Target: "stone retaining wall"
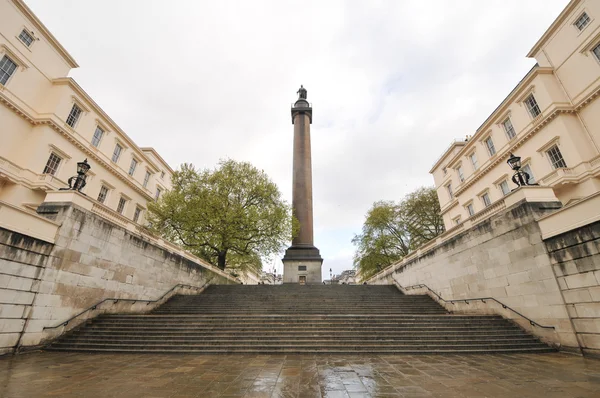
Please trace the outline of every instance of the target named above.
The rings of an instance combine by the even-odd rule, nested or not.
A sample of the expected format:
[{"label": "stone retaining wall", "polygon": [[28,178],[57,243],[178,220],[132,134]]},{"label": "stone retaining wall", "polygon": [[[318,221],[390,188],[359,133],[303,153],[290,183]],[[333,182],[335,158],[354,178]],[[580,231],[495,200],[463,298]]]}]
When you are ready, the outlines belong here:
[{"label": "stone retaining wall", "polygon": [[199,263],[155,245],[143,237],[125,229],[96,214],[71,203],[46,203],[38,207],[38,213],[60,223],[54,244],[35,239],[12,231],[0,229],[0,339],[0,353],[40,345],[89,318],[104,312],[148,311],[154,308],[143,303],[133,304],[126,302],[108,303],[64,326],[50,330],[43,327],[55,326],[105,298],[115,298],[145,300],[156,300],[176,285],[183,284],[200,287],[210,284],[236,283],[234,279],[226,277],[210,270],[205,264]]},{"label": "stone retaining wall", "polygon": [[596,356],[600,357],[600,222],[596,222],[550,238],[545,241],[556,276],[565,301],[567,310],[570,315],[581,347],[585,354]]}]

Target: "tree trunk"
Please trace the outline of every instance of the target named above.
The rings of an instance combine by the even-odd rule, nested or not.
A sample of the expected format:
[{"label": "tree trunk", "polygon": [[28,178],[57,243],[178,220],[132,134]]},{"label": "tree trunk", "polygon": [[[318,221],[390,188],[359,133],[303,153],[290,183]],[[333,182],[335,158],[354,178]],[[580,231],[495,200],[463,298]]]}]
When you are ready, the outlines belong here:
[{"label": "tree trunk", "polygon": [[226,262],[226,257],[227,251],[223,251],[218,253],[218,267],[222,270],[226,269],[225,268]]}]

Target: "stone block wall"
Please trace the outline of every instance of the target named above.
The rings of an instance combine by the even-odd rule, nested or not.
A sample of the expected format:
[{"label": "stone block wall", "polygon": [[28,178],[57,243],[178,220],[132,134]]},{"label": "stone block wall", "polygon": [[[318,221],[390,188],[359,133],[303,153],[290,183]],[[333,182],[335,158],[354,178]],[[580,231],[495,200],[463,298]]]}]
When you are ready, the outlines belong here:
[{"label": "stone block wall", "polygon": [[[221,284],[236,283],[234,279],[214,272],[205,264],[194,261],[155,245],[141,235],[135,234],[100,216],[71,203],[41,204],[37,212],[61,224],[53,243],[46,242],[0,228],[0,349],[0,353],[37,346],[43,344],[91,317],[106,312],[145,312],[154,308],[144,303],[133,304],[125,301],[115,303],[111,301],[64,326],[48,329],[47,327],[57,325],[106,298],[145,300],[156,300],[178,284],[190,285],[200,288],[209,284]],[[175,290],[171,293],[197,293],[199,289]]]},{"label": "stone block wall", "polygon": [[57,259],[51,255],[53,244],[11,231],[0,227],[0,353],[9,352],[17,345],[22,335],[27,316],[31,309],[40,281],[41,274],[45,268],[55,263]]},{"label": "stone block wall", "polygon": [[461,233],[406,263],[384,277],[376,277],[368,282],[387,284],[395,282],[404,288],[423,283],[447,300],[484,297],[493,297],[542,325],[555,326],[555,332],[533,327],[527,321],[513,313],[489,301],[485,303],[455,304],[449,309],[460,312],[498,313],[513,320],[546,341],[569,349],[578,350],[578,342],[557,281],[536,219],[560,207],[560,203],[529,202],[521,201],[471,228]]},{"label": "stone block wall", "polygon": [[550,238],[545,242],[567,309],[570,315],[581,347],[585,354],[596,356],[600,357],[600,222],[596,222]]}]

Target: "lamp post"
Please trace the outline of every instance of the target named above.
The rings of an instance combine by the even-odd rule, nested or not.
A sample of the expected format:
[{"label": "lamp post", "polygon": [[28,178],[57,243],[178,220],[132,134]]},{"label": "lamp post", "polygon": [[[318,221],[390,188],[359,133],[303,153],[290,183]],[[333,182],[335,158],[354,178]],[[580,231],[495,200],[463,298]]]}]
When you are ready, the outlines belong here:
[{"label": "lamp post", "polygon": [[87,161],[87,158],[83,161],[77,163],[77,175],[73,176],[68,179],[69,188],[62,188],[59,190],[75,190],[79,192],[86,186],[87,173],[91,167]]},{"label": "lamp post", "polygon": [[277,284],[276,283],[276,269],[274,266],[273,271],[273,285]]},{"label": "lamp post", "polygon": [[332,270],[330,267],[330,285],[334,284],[333,283],[332,276]]},{"label": "lamp post", "polygon": [[510,156],[507,162],[508,164],[515,173],[512,178],[512,181],[519,187],[524,186],[535,185],[539,184],[531,184],[528,182],[530,178],[529,174],[520,170],[521,166],[521,157],[515,155],[510,152]]}]

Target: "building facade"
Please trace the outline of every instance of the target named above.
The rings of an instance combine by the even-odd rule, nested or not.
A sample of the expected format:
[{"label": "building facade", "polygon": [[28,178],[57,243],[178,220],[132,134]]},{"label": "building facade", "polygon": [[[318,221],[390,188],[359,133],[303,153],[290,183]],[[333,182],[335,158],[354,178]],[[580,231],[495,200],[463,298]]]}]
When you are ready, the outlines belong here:
[{"label": "building facade", "polygon": [[43,202],[47,192],[67,187],[67,180],[76,173],[77,163],[86,159],[91,166],[84,193],[96,201],[95,209],[118,218],[123,217],[133,222],[143,224],[148,203],[170,188],[173,170],[153,148],[139,147],[68,74],[72,68],[78,67],[77,63],[31,11],[22,0],[0,0],[0,205],[33,211]]},{"label": "building facade", "polygon": [[532,177],[529,182],[552,188],[556,196],[564,205],[578,201],[600,191],[600,73],[600,2],[592,0],[572,0],[534,46],[527,56],[538,61],[533,67],[472,136],[453,142],[431,169],[440,202],[445,227],[448,231],[468,219],[492,210],[493,205],[517,187],[511,180],[513,172],[506,162],[511,153],[521,157],[524,171]]}]

